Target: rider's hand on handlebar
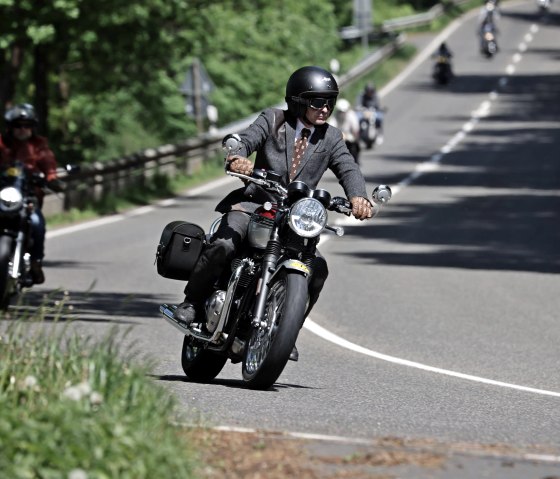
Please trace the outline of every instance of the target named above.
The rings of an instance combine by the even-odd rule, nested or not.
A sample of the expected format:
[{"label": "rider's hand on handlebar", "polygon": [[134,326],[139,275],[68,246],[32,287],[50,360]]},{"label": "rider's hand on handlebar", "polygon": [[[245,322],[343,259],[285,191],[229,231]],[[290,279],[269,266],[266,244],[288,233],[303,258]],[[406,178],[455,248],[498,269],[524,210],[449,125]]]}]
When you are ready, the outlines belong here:
[{"label": "rider's hand on handlebar", "polygon": [[47,182],[47,187],[51,190],[55,192],[64,192],[66,189],[66,185],[64,182],[57,178],[56,178]]},{"label": "rider's hand on handlebar", "polygon": [[253,163],[248,159],[244,157],[240,156],[233,156],[228,159],[229,164],[229,168],[232,172],[249,176],[253,173]]},{"label": "rider's hand on handlebar", "polygon": [[349,200],[352,205],[352,213],[355,218],[361,220],[367,219],[372,217],[373,213],[373,209],[371,204],[366,198],[362,197],[354,197]]}]

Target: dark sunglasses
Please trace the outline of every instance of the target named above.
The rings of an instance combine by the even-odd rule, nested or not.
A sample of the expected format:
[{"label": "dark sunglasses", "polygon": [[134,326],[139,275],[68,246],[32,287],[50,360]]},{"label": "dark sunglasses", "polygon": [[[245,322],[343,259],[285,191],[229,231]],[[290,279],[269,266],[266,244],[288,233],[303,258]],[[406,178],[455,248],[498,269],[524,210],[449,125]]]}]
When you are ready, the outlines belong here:
[{"label": "dark sunglasses", "polygon": [[13,125],[13,129],[30,129],[34,126],[32,124],[20,123],[19,124],[15,124]]},{"label": "dark sunglasses", "polygon": [[307,99],[307,105],[311,108],[317,110],[321,110],[326,106],[329,110],[333,110],[336,103],[336,98],[332,97],[328,98],[322,98],[316,97]]}]

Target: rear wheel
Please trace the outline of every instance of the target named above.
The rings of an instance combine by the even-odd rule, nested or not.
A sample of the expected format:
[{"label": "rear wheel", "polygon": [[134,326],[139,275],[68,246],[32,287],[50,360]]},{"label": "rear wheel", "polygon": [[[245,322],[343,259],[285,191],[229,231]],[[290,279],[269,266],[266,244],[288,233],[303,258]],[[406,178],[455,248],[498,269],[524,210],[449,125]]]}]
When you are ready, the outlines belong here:
[{"label": "rear wheel", "polygon": [[12,294],[12,286],[10,280],[10,264],[12,253],[12,249],[13,239],[8,236],[0,236],[0,308],[5,309],[8,307]]},{"label": "rear wheel", "polygon": [[199,382],[207,382],[213,380],[222,370],[228,358],[203,348],[203,344],[189,336],[185,336],[183,344],[181,360],[183,370],[189,379]]},{"label": "rear wheel", "polygon": [[253,389],[269,389],[281,374],[288,360],[297,338],[300,328],[303,323],[308,296],[308,289],[307,280],[303,275],[283,270],[272,282],[268,291],[264,321],[258,328],[254,328],[247,343],[242,369],[243,377],[247,385]]}]

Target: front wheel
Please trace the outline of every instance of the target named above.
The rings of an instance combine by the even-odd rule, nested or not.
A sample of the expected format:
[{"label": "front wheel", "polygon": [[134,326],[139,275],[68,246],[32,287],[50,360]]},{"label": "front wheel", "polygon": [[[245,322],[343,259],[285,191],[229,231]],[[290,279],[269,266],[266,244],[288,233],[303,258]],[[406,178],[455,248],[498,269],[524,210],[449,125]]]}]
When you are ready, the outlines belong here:
[{"label": "front wheel", "polygon": [[254,328],[247,343],[242,369],[243,378],[248,386],[253,389],[267,389],[271,387],[283,371],[303,323],[308,296],[308,288],[307,279],[299,273],[283,271],[270,284],[267,296],[264,321],[259,327]]},{"label": "front wheel", "polygon": [[213,380],[222,370],[228,358],[208,350],[198,341],[189,336],[185,336],[183,344],[181,360],[183,370],[189,379],[198,382],[208,382]]},{"label": "front wheel", "polygon": [[12,286],[10,283],[10,265],[12,254],[13,239],[8,236],[0,236],[0,308],[5,309],[8,307],[12,293]]}]

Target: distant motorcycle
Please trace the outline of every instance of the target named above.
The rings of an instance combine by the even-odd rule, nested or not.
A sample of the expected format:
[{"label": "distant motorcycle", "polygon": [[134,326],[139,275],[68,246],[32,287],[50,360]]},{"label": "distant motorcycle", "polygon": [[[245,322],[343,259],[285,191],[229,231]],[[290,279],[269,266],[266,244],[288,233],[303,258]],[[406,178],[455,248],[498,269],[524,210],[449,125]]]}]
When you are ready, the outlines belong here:
[{"label": "distant motorcycle", "polygon": [[540,14],[543,15],[549,12],[550,10],[552,1],[550,0],[537,0],[538,9]]},{"label": "distant motorcycle", "polygon": [[453,77],[453,73],[450,58],[446,56],[442,55],[438,55],[435,63],[433,69],[432,76],[435,82],[440,85],[446,85],[451,81]]},{"label": "distant motorcycle", "polygon": [[[285,186],[282,178],[273,171],[255,170],[251,176],[230,172],[226,173],[258,186],[276,198],[274,203],[267,201],[251,216],[246,243],[237,254],[206,300],[203,317],[187,326],[174,319],[175,305],[161,304],[160,311],[166,320],[180,331],[184,336],[181,360],[184,372],[191,380],[204,382],[214,380],[229,359],[232,363],[242,363],[242,375],[245,385],[252,389],[268,389],[274,384],[286,366],[304,320],[309,301],[308,280],[312,272],[311,267],[320,235],[326,230],[334,231],[338,236],[343,234],[342,228],[327,225],[329,211],[351,215],[351,203],[345,198],[332,196],[324,189],[311,190],[304,182],[296,181]],[[188,280],[208,237],[199,226],[183,221],[175,221],[165,227],[156,254],[158,273],[166,278]],[[390,187],[380,185],[373,192],[374,212],[378,211],[391,197]],[[224,139],[224,147],[230,155],[239,150],[240,138],[236,135],[230,135]],[[217,228],[220,218],[210,227],[210,236]]]},{"label": "distant motorcycle", "polygon": [[377,108],[362,108],[357,111],[359,117],[360,133],[360,141],[364,143],[367,149],[371,149],[376,143],[381,133],[380,128],[381,123],[383,120],[383,116],[387,109]]},{"label": "distant motorcycle", "polygon": [[488,58],[493,57],[497,53],[498,49],[497,41],[495,31],[489,29],[482,32],[481,35],[481,53]]}]

